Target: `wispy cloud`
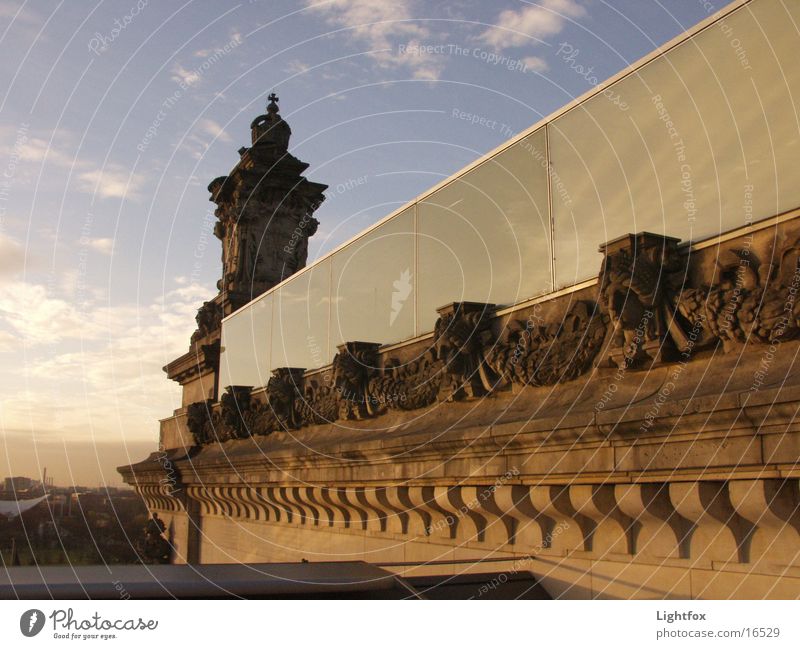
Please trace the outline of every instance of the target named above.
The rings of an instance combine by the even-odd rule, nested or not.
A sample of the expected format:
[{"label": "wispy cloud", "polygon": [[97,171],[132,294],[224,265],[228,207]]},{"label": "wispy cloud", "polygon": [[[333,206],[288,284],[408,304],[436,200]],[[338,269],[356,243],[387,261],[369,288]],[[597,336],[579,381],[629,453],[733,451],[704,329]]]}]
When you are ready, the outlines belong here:
[{"label": "wispy cloud", "polygon": [[189,70],[185,68],[180,64],[176,62],[171,69],[171,79],[180,85],[191,86],[197,83],[201,78],[200,73],[196,70]]},{"label": "wispy cloud", "polygon": [[[220,124],[214,120],[209,118],[202,118],[197,121],[191,131],[183,137],[180,146],[180,150],[187,153],[196,160],[201,160],[207,153],[212,144],[220,142],[224,143],[228,143],[233,141],[232,137],[228,134]],[[200,184],[195,177],[191,177],[190,183],[196,186]]]},{"label": "wispy cloud", "polygon": [[15,274],[23,269],[25,261],[25,252],[22,246],[16,241],[5,235],[0,234],[0,277],[7,277]]},{"label": "wispy cloud", "polygon": [[78,177],[77,190],[83,193],[93,194],[108,198],[121,198],[134,199],[138,198],[138,191],[144,183],[144,179],[141,175],[132,173],[126,169],[115,165],[109,165],[102,169],[95,169],[81,173]]},{"label": "wispy cloud", "polygon": [[528,70],[539,72],[543,72],[547,70],[549,66],[545,60],[540,57],[534,56],[523,57],[522,60]]},{"label": "wispy cloud", "polygon": [[114,240],[110,238],[93,238],[88,241],[89,247],[93,250],[107,256],[111,256],[113,254],[114,246]]},{"label": "wispy cloud", "polygon": [[227,134],[222,126],[211,118],[204,118],[198,121],[198,125],[201,130],[214,138],[224,142],[231,142],[232,138]]},{"label": "wispy cloud", "polygon": [[[124,198],[135,199],[139,198],[138,192],[146,181],[143,175],[130,172],[127,167],[114,163],[108,163],[101,170],[99,162],[84,156],[78,156],[75,136],[70,131],[61,129],[49,132],[46,140],[40,133],[31,133],[21,139],[10,127],[0,128],[0,155],[15,159],[20,163],[16,178],[39,182],[37,167],[52,166],[68,170],[73,173],[71,190],[111,198]],[[62,173],[51,175],[60,181],[66,176]]]},{"label": "wispy cloud", "polygon": [[302,61],[298,59],[291,59],[287,64],[285,68],[286,72],[290,74],[298,74],[303,73],[308,70],[310,66]]},{"label": "wispy cloud", "polygon": [[587,15],[586,9],[575,0],[541,0],[536,4],[531,4],[518,10],[504,10],[498,16],[493,27],[486,30],[480,36],[481,41],[500,50],[507,48],[533,44],[537,41],[542,41],[561,32],[569,20],[583,17]]},{"label": "wispy cloud", "polygon": [[19,348],[20,342],[16,336],[7,331],[0,330],[0,353],[10,352]]},{"label": "wispy cloud", "polygon": [[419,51],[419,46],[434,36],[429,28],[414,18],[414,3],[410,0],[336,0],[320,3],[315,0],[307,0],[307,5],[333,27],[347,29],[344,35],[354,42],[369,49],[368,56],[382,68],[391,69],[406,68],[416,78],[430,80],[439,78],[445,62],[443,57],[424,52],[420,55],[404,56],[399,54],[399,45],[408,45],[408,51]]},{"label": "wispy cloud", "polygon": [[[194,86],[199,83],[210,67],[220,62],[244,42],[244,36],[237,30],[229,30],[229,41],[219,46],[199,49],[192,53],[193,60],[190,65],[196,66],[191,69],[184,67],[179,61],[174,63],[170,71],[172,81],[176,82],[183,88]],[[196,65],[196,59],[204,59],[201,65]]]},{"label": "wispy cloud", "polygon": [[76,306],[63,299],[52,297],[45,286],[23,281],[10,281],[0,283],[0,323],[12,331],[28,345],[34,345],[55,342],[67,339],[80,339],[85,336],[90,337],[98,332],[95,323],[89,322]]},{"label": "wispy cloud", "polygon": [[39,138],[31,138],[18,148],[20,159],[27,162],[32,162],[39,163],[47,161],[49,163],[66,168],[74,166],[80,166],[82,163],[76,157],[49,144],[46,140]]}]

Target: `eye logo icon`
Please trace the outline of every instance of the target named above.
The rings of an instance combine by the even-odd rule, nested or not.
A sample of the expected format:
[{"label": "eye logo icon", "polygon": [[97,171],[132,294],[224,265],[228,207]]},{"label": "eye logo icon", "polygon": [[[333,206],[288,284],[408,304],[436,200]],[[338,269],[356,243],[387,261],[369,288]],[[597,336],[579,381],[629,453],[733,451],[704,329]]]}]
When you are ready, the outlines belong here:
[{"label": "eye logo icon", "polygon": [[37,609],[30,609],[22,614],[20,621],[20,629],[23,635],[27,637],[32,637],[37,635],[42,629],[45,623],[45,616],[43,612]]}]

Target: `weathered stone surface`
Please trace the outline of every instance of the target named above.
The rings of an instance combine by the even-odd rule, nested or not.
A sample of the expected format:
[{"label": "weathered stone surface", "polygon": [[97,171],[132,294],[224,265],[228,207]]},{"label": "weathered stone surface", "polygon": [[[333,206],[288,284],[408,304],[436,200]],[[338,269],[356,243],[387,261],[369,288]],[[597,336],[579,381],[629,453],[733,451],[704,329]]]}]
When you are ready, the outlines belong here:
[{"label": "weathered stone surface", "polygon": [[[264,234],[258,223],[275,203],[275,184],[298,176],[306,167],[285,151],[290,131],[274,107],[252,124],[253,143],[230,176],[211,183],[217,205],[225,271],[218,298],[202,306],[190,353],[168,365],[170,376],[185,386],[185,408],[162,422],[162,441],[175,474],[165,482],[164,459],[156,457],[120,470],[178,536],[176,561],[275,561],[359,556],[376,563],[508,557],[513,568],[533,571],[553,596],[577,597],[800,596],[800,525],[798,521],[800,429],[796,416],[800,382],[795,359],[800,351],[800,311],[795,299],[800,283],[800,218],[690,253],[671,238],[639,232],[606,244],[598,282],[538,304],[496,311],[494,305],[460,302],[441,307],[433,335],[382,350],[379,340],[344,342],[331,366],[323,368],[275,368],[267,386],[220,386],[225,392],[209,394],[207,386],[219,355],[217,318],[299,267],[305,256],[295,250],[290,259],[266,258],[250,244]],[[312,231],[286,229],[312,208],[311,195],[321,189],[309,184],[287,203],[291,209],[266,237],[277,244]],[[260,164],[285,158],[281,172],[263,185],[255,180]],[[456,571],[451,565],[407,568],[419,572]],[[253,210],[239,220],[236,206],[244,199]]]}]

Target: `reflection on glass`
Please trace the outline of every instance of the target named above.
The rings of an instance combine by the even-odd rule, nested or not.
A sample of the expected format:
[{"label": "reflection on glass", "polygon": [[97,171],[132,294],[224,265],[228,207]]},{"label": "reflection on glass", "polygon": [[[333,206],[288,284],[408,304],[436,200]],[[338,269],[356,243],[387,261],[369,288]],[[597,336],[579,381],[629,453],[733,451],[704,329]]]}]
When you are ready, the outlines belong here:
[{"label": "reflection on glass", "polygon": [[330,349],[333,354],[338,344],[355,341],[376,342],[384,344],[401,341],[414,336],[414,288],[416,284],[414,257],[414,207],[404,211],[335,254],[332,259],[332,289]]},{"label": "reflection on glass", "polygon": [[267,295],[224,321],[222,329],[219,388],[220,394],[227,385],[244,385],[258,387],[265,385],[271,375],[270,348],[272,311],[273,299],[272,295]]},{"label": "reflection on glass", "polygon": [[785,64],[796,57],[797,31],[786,26],[800,22],[800,4],[757,0],[708,28],[571,111],[549,124],[555,245],[556,285],[560,287],[595,276],[600,266],[599,244],[629,232],[650,231],[696,241],[796,207],[800,202],[800,183],[796,182],[798,158],[798,121],[793,108],[800,93],[800,66]]},{"label": "reflection on glass", "polygon": [[273,294],[274,298],[271,357],[272,368],[289,367],[312,369],[328,364],[332,360],[328,348],[328,330],[331,260],[327,259],[294,276]]},{"label": "reflection on glass", "polygon": [[451,302],[463,300],[499,304],[512,304],[551,289],[550,228],[547,203],[547,161],[544,129],[540,129],[418,203],[418,288],[417,300],[419,332],[432,331],[437,317],[436,309]]}]

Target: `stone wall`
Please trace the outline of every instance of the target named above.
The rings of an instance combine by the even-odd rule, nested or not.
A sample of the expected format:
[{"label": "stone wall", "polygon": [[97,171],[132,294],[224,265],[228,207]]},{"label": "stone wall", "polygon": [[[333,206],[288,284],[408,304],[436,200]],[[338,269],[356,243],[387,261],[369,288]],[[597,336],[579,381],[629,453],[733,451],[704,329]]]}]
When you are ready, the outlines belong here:
[{"label": "stone wall", "polygon": [[[492,560],[492,570],[533,571],[554,597],[800,597],[799,426],[796,421],[800,379],[795,360],[800,349],[797,302],[800,219],[790,214],[692,249],[642,234],[602,246],[605,256],[597,283],[509,309],[472,305],[446,307],[432,336],[387,348],[355,342],[339,350],[345,357],[313,372],[279,369],[269,387],[230,389],[218,403],[201,403],[179,420],[181,447],[169,451],[172,482],[165,487],[164,460],[157,457],[121,470],[171,526],[178,561],[214,562],[361,559],[401,572],[452,573],[487,570],[477,560]],[[438,372],[435,390],[415,390]],[[425,395],[401,405],[392,395]],[[333,391],[317,390],[328,373]]]}]

